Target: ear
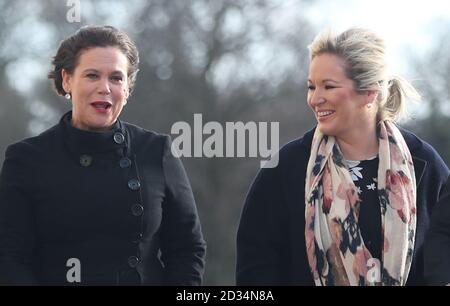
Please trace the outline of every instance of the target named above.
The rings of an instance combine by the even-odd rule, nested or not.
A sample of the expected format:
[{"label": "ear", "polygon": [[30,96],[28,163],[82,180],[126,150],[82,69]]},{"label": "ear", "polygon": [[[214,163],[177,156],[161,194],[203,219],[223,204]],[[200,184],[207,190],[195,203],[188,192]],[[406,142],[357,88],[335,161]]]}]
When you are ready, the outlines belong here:
[{"label": "ear", "polygon": [[379,92],[378,90],[368,90],[367,92],[366,99],[366,103],[368,104],[376,102]]},{"label": "ear", "polygon": [[71,85],[72,75],[69,73],[64,69],[61,70],[62,80],[62,86],[63,88],[66,93],[70,93],[71,91]]}]

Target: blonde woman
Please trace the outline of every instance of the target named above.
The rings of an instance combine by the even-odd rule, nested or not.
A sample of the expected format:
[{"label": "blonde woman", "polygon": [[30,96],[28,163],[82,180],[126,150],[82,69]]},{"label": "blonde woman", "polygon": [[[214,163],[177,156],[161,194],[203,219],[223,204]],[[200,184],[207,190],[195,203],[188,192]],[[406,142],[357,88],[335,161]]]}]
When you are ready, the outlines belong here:
[{"label": "blonde woman", "polygon": [[429,227],[430,214],[449,175],[449,169],[431,146],[413,134],[397,126],[395,122],[403,114],[407,98],[419,98],[418,93],[406,80],[388,74],[384,41],[380,37],[366,29],[352,28],[338,35],[325,31],[318,35],[309,47],[310,59],[307,101],[317,120],[317,126],[302,137],[281,148],[278,168],[261,170],[250,189],[242,214],[237,239],[237,285],[424,285],[424,269],[423,248],[425,233]]}]

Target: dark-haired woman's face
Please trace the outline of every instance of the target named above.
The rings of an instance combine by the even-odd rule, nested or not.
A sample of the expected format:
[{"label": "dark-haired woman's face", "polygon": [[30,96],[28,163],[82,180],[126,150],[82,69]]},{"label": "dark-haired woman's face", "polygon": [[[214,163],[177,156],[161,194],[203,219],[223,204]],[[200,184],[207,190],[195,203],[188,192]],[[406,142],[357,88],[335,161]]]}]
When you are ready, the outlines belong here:
[{"label": "dark-haired woman's face", "polygon": [[114,47],[99,47],[82,51],[78,63],[72,75],[63,70],[63,86],[65,91],[71,93],[72,99],[72,125],[79,129],[91,131],[104,131],[109,129],[114,124],[121,112],[129,95],[129,87],[127,75],[128,63],[127,57],[118,49]]}]

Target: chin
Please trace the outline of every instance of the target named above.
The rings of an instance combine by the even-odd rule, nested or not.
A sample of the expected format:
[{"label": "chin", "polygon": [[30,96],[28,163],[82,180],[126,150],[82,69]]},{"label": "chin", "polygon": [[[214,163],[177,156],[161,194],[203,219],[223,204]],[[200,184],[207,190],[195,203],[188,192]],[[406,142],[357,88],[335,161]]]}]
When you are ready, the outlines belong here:
[{"label": "chin", "polygon": [[329,136],[335,136],[335,130],[332,126],[325,124],[318,123],[317,127],[322,134]]}]

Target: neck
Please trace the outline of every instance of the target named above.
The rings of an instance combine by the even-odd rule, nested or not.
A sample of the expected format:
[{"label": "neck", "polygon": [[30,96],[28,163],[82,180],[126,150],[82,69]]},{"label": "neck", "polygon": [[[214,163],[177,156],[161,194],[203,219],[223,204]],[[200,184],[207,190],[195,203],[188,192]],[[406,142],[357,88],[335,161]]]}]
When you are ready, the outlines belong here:
[{"label": "neck", "polygon": [[368,159],[377,155],[379,150],[379,146],[378,139],[376,135],[376,125],[370,125],[360,128],[354,129],[350,132],[344,135],[340,136],[336,136],[337,141],[345,159],[350,160],[364,160]]}]

